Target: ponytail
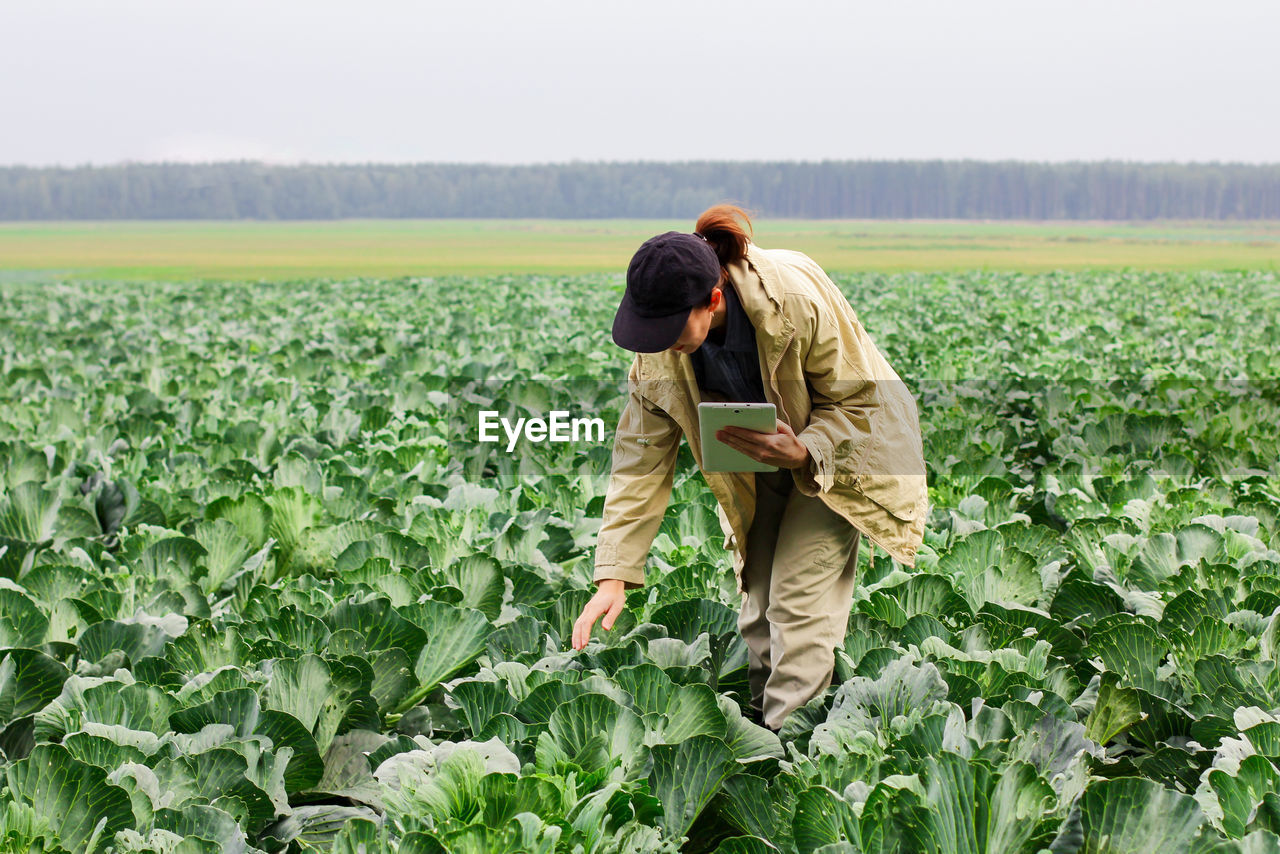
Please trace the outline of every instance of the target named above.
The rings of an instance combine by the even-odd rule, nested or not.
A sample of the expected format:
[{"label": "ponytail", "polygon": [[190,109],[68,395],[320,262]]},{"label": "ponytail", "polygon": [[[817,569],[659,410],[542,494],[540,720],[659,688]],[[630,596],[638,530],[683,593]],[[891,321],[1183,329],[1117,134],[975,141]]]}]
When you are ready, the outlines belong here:
[{"label": "ponytail", "polygon": [[695,233],[702,235],[714,249],[722,268],[726,268],[731,264],[745,258],[748,245],[753,235],[750,217],[741,207],[729,204],[719,204],[706,209],[698,219],[695,228]]}]

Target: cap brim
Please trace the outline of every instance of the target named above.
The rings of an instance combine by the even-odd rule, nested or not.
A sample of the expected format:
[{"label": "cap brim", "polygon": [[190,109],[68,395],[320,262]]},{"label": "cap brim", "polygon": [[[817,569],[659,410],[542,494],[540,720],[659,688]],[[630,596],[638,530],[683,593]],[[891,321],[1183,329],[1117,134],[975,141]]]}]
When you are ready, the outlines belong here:
[{"label": "cap brim", "polygon": [[625,294],[615,316],[612,331],[613,340],[619,346],[630,351],[644,353],[654,353],[666,350],[676,343],[684,329],[692,309],[686,308],[674,314],[658,317],[645,317],[638,314]]}]

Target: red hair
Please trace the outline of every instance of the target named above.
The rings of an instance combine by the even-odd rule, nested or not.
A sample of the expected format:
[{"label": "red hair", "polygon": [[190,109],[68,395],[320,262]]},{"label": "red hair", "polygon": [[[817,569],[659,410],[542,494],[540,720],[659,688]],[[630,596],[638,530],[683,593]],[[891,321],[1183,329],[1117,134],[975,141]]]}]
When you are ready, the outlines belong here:
[{"label": "red hair", "polygon": [[748,245],[753,235],[750,217],[741,207],[730,204],[719,204],[706,209],[698,218],[695,228],[695,233],[702,235],[715,250],[722,268],[745,258]]}]

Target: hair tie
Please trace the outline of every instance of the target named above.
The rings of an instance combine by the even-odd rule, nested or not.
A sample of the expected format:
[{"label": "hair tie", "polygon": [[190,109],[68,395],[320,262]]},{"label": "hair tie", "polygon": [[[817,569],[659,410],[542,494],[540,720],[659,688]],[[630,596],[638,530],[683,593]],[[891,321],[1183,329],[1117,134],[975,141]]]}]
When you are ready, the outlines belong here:
[{"label": "hair tie", "polygon": [[700,238],[705,242],[709,242],[706,236],[700,233],[695,231],[694,235]]}]

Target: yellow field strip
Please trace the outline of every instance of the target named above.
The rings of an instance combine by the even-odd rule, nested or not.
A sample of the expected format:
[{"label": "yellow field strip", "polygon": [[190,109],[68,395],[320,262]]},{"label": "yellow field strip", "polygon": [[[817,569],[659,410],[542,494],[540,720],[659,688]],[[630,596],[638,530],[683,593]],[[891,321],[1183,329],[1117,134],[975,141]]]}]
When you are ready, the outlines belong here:
[{"label": "yellow field strip", "polygon": [[[0,223],[0,268],[9,278],[21,271],[41,271],[64,278],[184,279],[281,279],[285,278],[469,274],[622,272],[640,242],[665,230],[692,230],[692,222],[636,220],[344,220],[316,222],[106,222]],[[1035,272],[1062,270],[1133,268],[1151,270],[1232,269],[1280,270],[1280,222],[1162,222],[1152,223],[761,220],[757,224],[757,244],[805,251],[831,272],[992,270]]]}]

